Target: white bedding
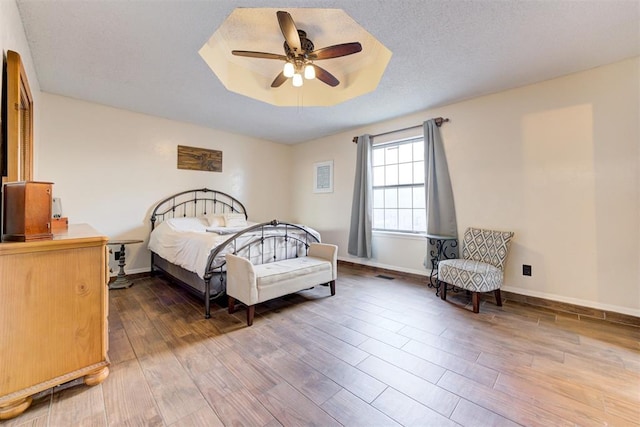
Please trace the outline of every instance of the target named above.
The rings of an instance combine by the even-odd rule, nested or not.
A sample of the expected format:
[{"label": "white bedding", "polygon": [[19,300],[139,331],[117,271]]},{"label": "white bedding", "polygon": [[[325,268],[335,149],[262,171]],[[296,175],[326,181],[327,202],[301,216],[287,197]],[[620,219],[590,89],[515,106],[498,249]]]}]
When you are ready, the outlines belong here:
[{"label": "white bedding", "polygon": [[[235,233],[246,227],[229,227],[211,226],[206,218],[197,217],[189,218],[185,217],[169,219],[161,223],[151,232],[148,249],[170,262],[196,274],[202,278],[204,278],[208,258],[210,253],[214,248],[228,239]],[[304,228],[320,239],[319,233],[308,227]],[[247,241],[256,235],[245,235],[241,238]],[[247,228],[257,223],[247,222]],[[289,230],[289,234],[294,234],[297,230]],[[252,253],[252,258],[259,255],[258,253]]]}]

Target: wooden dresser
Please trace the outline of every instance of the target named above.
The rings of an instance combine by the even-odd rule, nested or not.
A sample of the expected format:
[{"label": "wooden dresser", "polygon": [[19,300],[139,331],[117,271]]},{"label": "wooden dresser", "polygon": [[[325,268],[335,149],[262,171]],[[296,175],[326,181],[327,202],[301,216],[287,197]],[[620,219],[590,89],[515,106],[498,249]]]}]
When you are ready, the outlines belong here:
[{"label": "wooden dresser", "polygon": [[52,240],[0,243],[0,419],[7,419],[18,415],[29,407],[32,395],[57,385],[82,377],[87,385],[100,384],[108,375],[108,291],[107,287],[108,277],[106,247],[107,238],[87,225],[70,225],[66,233],[54,235]]}]

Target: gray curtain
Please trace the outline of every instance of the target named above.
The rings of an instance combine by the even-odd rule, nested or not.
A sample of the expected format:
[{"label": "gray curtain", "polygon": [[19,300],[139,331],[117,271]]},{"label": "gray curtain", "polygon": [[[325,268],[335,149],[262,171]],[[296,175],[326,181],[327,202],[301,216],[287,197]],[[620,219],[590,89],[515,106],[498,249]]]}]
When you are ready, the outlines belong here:
[{"label": "gray curtain", "polygon": [[[439,128],[436,124],[435,118],[424,122],[424,142],[426,209],[427,233],[433,235],[457,237],[457,227],[453,193],[444,149]],[[428,255],[435,249],[428,244]],[[424,262],[426,267],[431,268],[431,263]],[[453,255],[458,256],[456,247]]]},{"label": "gray curtain", "polygon": [[348,247],[348,253],[352,255],[360,257],[371,258],[372,226],[371,222],[372,212],[372,182],[371,159],[371,144],[370,135],[363,135],[358,137],[357,148],[357,155],[356,172],[354,186]]}]

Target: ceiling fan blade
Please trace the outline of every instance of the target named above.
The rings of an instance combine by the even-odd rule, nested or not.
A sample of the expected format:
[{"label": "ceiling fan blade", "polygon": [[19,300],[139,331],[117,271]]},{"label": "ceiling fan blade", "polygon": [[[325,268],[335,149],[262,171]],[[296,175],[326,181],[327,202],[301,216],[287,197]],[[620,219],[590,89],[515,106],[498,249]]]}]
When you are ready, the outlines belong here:
[{"label": "ceiling fan blade", "polygon": [[351,43],[347,43],[335,45],[315,50],[308,56],[314,60],[318,60],[335,58],[349,55],[357,53],[362,51],[362,45],[358,42],[353,42]]},{"label": "ceiling fan blade", "polygon": [[290,48],[298,53],[302,53],[301,43],[299,35],[293,19],[289,13],[284,11],[278,11],[277,14],[278,21],[282,32],[285,39]]},{"label": "ceiling fan blade", "polygon": [[238,50],[232,50],[232,54],[236,56],[251,57],[256,58],[273,59],[286,60],[287,58],[286,56],[277,54],[261,52],[246,51]]},{"label": "ceiling fan blade", "polygon": [[283,72],[280,72],[273,81],[271,85],[272,88],[280,87],[287,79],[288,78],[284,76]]},{"label": "ceiling fan blade", "polygon": [[314,64],[312,64],[315,70],[316,78],[321,81],[330,86],[333,87],[337,86],[339,84],[339,80],[334,76],[330,73],[324,69]]}]

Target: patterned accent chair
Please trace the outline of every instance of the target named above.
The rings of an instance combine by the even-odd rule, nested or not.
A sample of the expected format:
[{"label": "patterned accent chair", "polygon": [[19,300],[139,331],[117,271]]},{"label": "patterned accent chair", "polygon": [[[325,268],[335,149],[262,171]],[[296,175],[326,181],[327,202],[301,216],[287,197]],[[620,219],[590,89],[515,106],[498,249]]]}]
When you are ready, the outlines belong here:
[{"label": "patterned accent chair", "polygon": [[502,301],[500,291],[504,276],[503,272],[506,259],[511,240],[514,236],[514,232],[508,232],[473,228],[469,228],[465,231],[462,255],[462,259],[451,259],[439,261],[438,266],[438,281],[441,287],[440,292],[441,298],[445,301],[447,284],[472,292],[473,312],[479,313],[480,293],[494,291],[497,306],[502,306]]}]

